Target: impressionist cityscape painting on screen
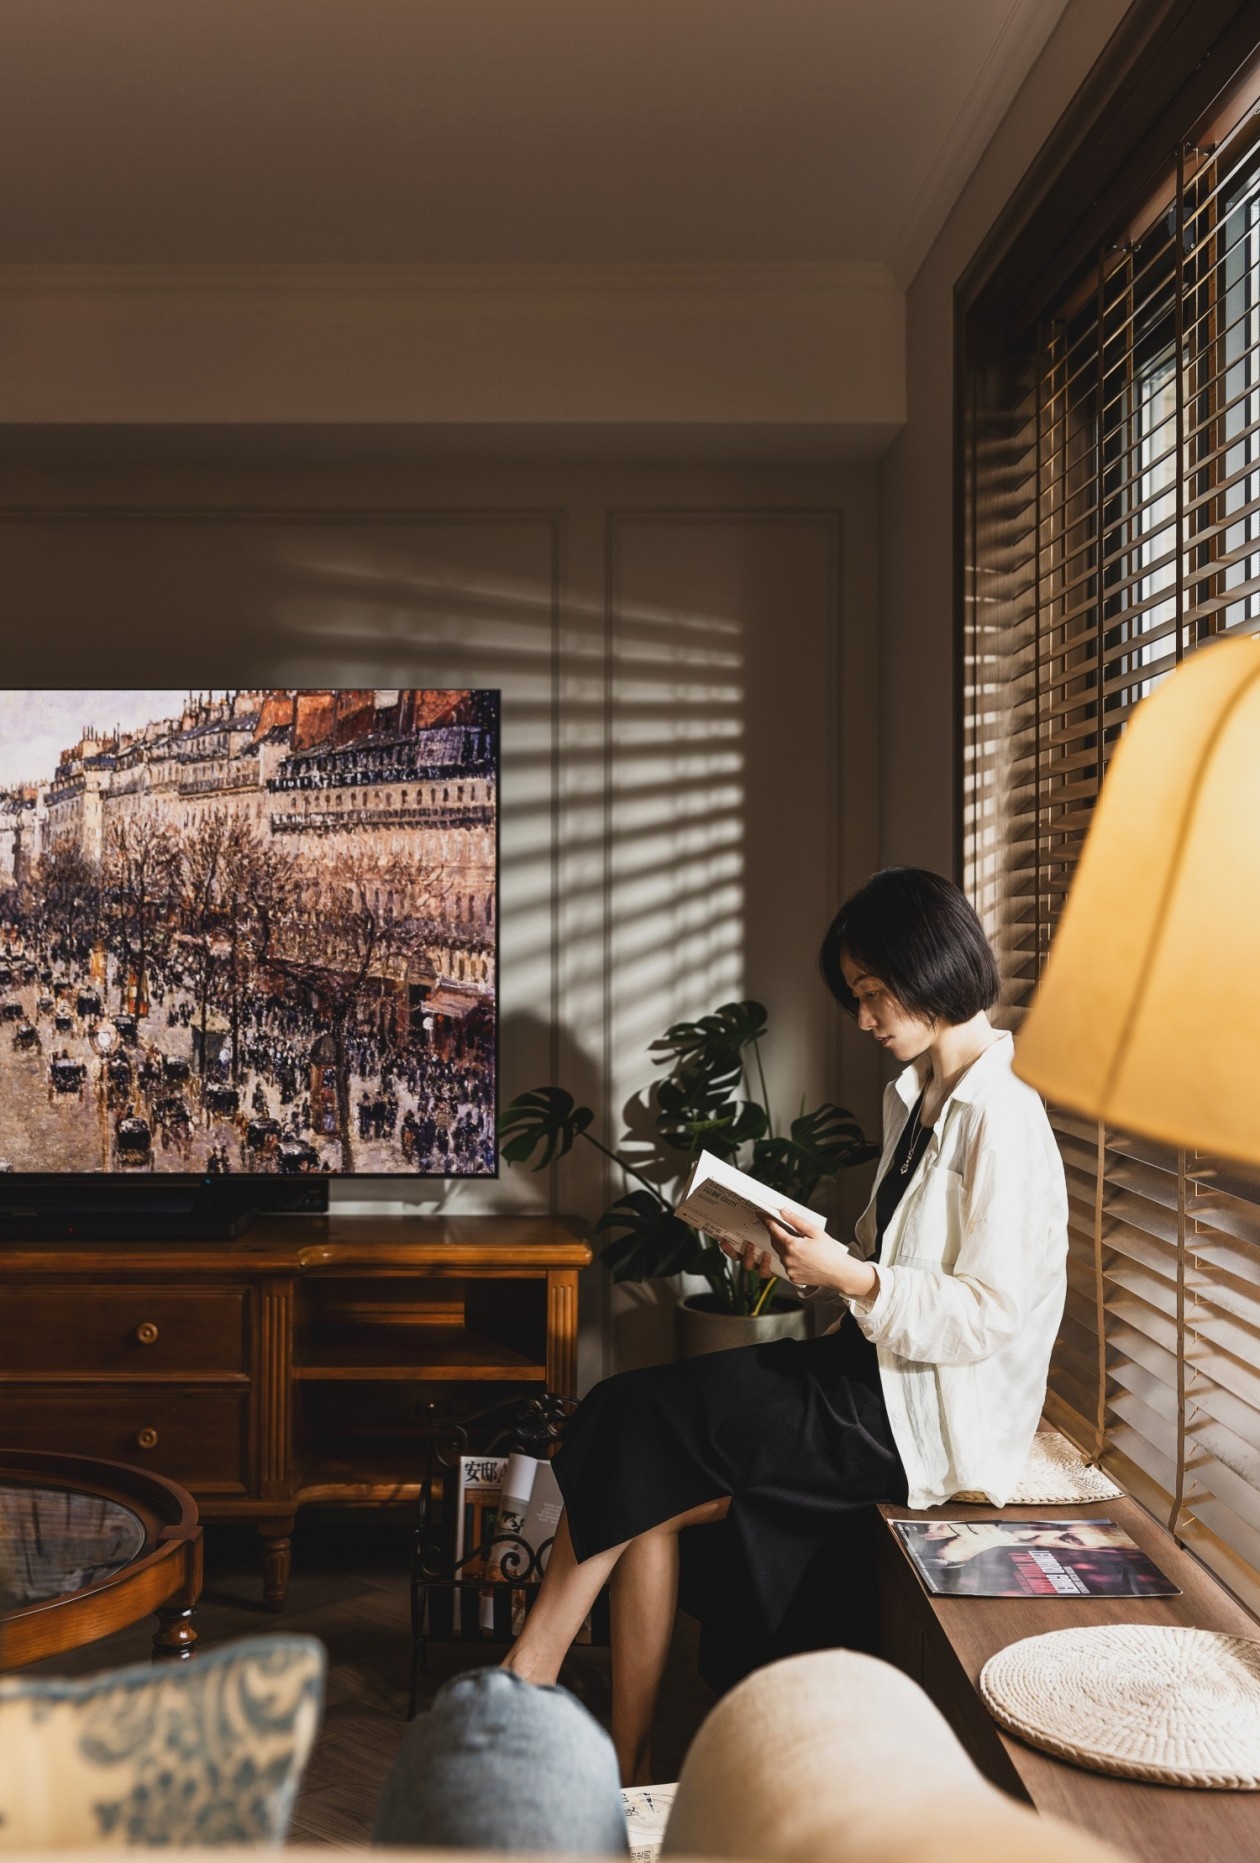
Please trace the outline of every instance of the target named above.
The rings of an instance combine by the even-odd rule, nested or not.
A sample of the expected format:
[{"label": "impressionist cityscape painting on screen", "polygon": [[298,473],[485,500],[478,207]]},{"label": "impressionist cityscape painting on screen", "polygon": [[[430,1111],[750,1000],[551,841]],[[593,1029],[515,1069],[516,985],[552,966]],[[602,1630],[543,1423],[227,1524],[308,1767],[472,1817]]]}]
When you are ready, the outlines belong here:
[{"label": "impressionist cityscape painting on screen", "polygon": [[335,1174],[478,1176],[495,1172],[497,692],[482,690],[275,690],[182,692],[0,692],[0,1171]]}]

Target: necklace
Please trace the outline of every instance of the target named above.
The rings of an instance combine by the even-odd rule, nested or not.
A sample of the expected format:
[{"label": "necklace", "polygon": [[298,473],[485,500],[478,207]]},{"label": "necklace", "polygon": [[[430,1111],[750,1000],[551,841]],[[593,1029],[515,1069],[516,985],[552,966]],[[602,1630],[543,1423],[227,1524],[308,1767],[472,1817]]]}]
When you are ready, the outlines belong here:
[{"label": "necklace", "polygon": [[907,1128],[910,1132],[910,1141],[904,1158],[899,1165],[899,1172],[903,1177],[908,1176],[915,1162],[917,1149],[921,1138],[925,1138],[931,1133],[931,1128],[922,1126],[919,1119],[919,1115],[923,1102],[922,1093],[907,1121]]}]

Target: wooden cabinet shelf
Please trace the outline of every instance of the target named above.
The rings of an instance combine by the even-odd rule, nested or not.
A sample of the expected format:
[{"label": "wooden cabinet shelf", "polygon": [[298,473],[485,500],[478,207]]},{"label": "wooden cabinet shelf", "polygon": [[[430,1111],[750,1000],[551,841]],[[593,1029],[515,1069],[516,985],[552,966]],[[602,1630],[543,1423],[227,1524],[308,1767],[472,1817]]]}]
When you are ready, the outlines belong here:
[{"label": "wooden cabinet shelf", "polygon": [[278,1608],[287,1587],[292,1523],[298,1506],[317,1502],[375,1506],[416,1499],[421,1473],[424,1404],[548,1388],[566,1396],[576,1393],[577,1277],[591,1255],[577,1225],[562,1219],[500,1217],[412,1220],[328,1216],[263,1219],[235,1240],[219,1242],[0,1242],[0,1445],[96,1454],[153,1468],[192,1491],[207,1519],[253,1519],[264,1538],[265,1599]]},{"label": "wooden cabinet shelf", "polygon": [[538,1352],[533,1355],[476,1332],[443,1325],[389,1326],[350,1322],[322,1330],[315,1342],[308,1345],[295,1375],[301,1381],[353,1380],[424,1381],[457,1379],[546,1381],[545,1341],[539,1341]]}]

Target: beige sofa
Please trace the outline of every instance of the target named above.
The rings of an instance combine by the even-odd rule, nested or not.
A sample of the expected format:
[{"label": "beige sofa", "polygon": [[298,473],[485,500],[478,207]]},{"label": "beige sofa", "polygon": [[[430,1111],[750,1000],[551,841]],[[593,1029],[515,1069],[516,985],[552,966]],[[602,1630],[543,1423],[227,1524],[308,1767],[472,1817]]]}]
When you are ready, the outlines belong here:
[{"label": "beige sofa", "polygon": [[825,1651],[790,1659],[757,1672],[721,1700],[705,1720],[686,1758],[665,1846],[669,1855],[765,1860],[769,1863],[1105,1863],[1127,1855],[1058,1820],[1039,1816],[990,1785],[976,1769],[943,1717],[920,1688],[900,1671],[875,1658],[846,1651]]}]

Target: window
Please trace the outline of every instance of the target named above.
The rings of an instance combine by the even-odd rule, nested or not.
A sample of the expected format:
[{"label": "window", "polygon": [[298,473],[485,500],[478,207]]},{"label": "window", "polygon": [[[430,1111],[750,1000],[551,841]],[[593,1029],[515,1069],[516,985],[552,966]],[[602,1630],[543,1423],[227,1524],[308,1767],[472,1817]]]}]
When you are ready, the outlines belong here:
[{"label": "window", "polygon": [[[1252,91],[1225,122],[1195,130],[1169,162],[1165,188],[1055,290],[1025,337],[973,364],[965,430],[967,502],[964,622],[963,882],[991,932],[1007,983],[1009,1020],[1017,1027],[1044,964],[1107,768],[1135,707],[1181,660],[1224,632],[1260,633],[1260,139]],[[1069,1299],[1050,1377],[1050,1414],[1079,1441],[1104,1452],[1123,1480],[1253,1607],[1260,1606],[1260,1172],[1207,1153],[1175,1153],[1137,1134],[1095,1127],[1051,1106],[1068,1180],[1070,1207]],[[1204,967],[1210,977],[1212,930],[1204,925]]]}]

